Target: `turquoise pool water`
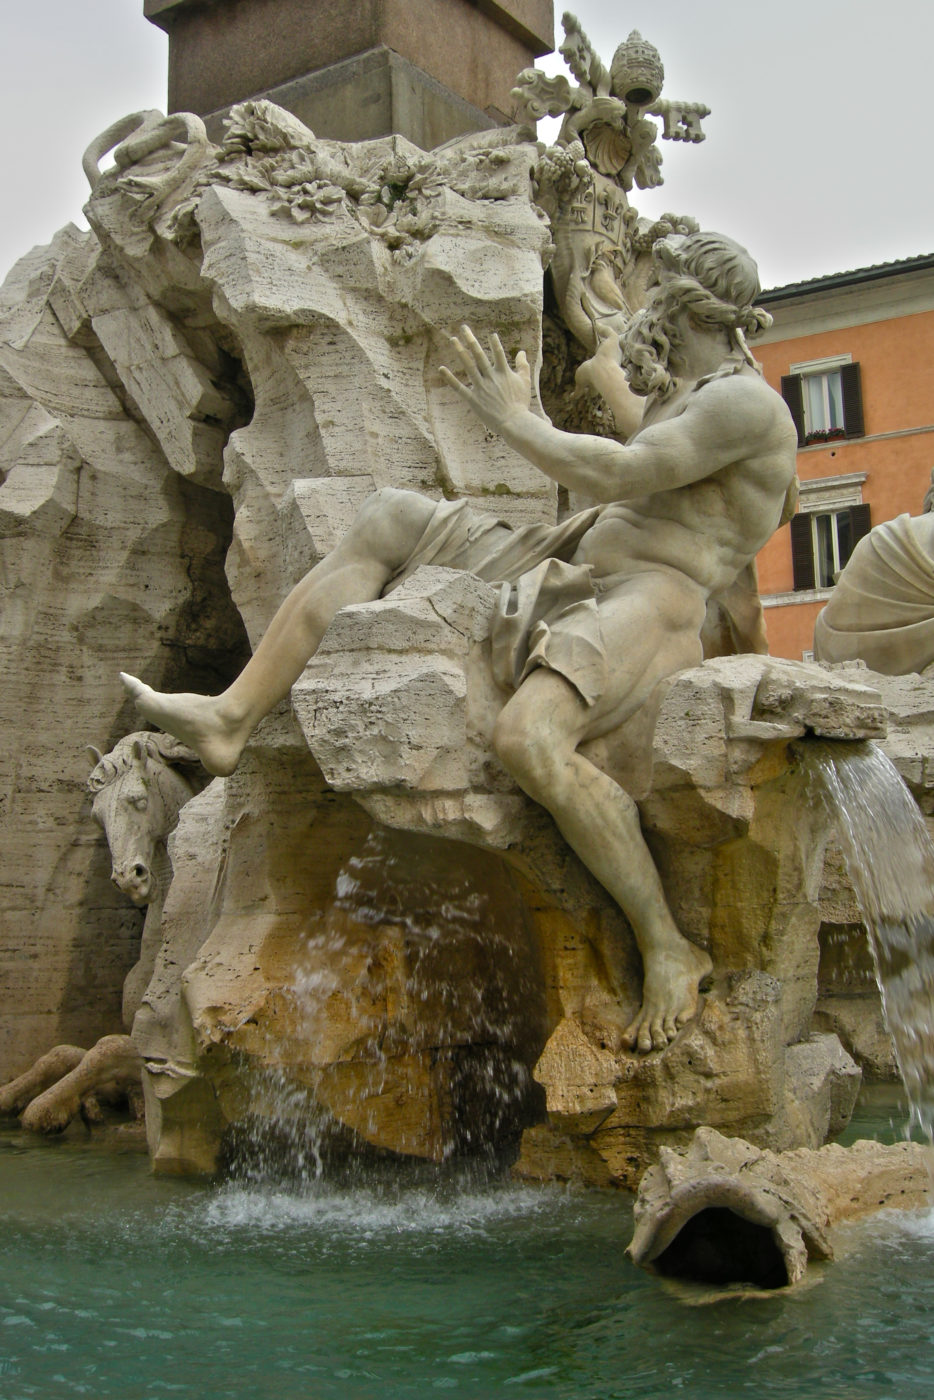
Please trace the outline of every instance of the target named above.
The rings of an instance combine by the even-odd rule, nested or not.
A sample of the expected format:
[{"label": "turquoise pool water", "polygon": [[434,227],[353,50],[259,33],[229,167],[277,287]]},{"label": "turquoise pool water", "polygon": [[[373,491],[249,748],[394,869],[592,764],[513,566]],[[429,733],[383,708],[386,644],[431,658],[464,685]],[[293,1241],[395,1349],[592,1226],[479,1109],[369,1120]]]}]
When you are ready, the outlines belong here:
[{"label": "turquoise pool water", "polygon": [[[614,1194],[531,1188],[455,1175],[387,1179],[354,1188],[317,1184],[294,1191],[228,1185],[214,1188],[154,1179],[144,1155],[106,1153],[79,1140],[41,1144],[11,1129],[0,1135],[0,1398],[7,1399],[181,1397],[185,1400],[420,1400],[449,1393],[453,1400],[529,1397],[539,1400],[635,1400],[639,1397],[820,1397],[824,1400],[893,1400],[934,1395],[934,1213],[889,1213],[837,1233],[838,1259],[800,1290],[764,1298],[725,1297],[713,1302],[641,1274],[622,1255],[632,1229],[628,1199]],[[883,1124],[889,1108],[872,1108]]]}]

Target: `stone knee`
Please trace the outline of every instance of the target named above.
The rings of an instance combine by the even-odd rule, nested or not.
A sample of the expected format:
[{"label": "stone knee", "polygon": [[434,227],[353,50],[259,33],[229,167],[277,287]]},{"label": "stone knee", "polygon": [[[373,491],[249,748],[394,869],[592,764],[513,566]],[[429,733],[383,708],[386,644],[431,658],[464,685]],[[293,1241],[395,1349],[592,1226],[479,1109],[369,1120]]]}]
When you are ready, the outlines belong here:
[{"label": "stone knee", "polygon": [[361,506],[339,548],[351,552],[361,552],[382,564],[393,572],[402,566],[413,551],[433,514],[436,502],[416,492],[385,486],[373,492]]},{"label": "stone knee", "polygon": [[548,794],[554,793],[576,746],[572,740],[559,732],[548,722],[543,723],[541,714],[527,714],[527,708],[515,697],[499,715],[493,732],[493,746],[495,753],[509,773],[529,796],[547,806]]}]

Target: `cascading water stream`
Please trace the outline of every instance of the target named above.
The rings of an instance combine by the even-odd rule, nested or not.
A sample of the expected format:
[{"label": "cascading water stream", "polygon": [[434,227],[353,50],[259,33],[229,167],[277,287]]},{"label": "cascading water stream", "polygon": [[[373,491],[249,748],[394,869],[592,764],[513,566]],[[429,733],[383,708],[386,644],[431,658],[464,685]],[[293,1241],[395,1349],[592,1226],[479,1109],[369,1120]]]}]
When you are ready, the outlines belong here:
[{"label": "cascading water stream", "polygon": [[227,1132],[224,1164],[237,1178],[257,1184],[286,1177],[306,1188],[319,1184],[329,1163],[361,1180],[388,1154],[404,1161],[470,1162],[496,1176],[522,1128],[539,1112],[531,1070],[544,1042],[544,1012],[533,942],[508,870],[469,849],[377,829],[341,863],[321,918],[302,931],[291,947],[289,978],[276,988],[253,1027],[235,1073],[245,1098],[238,1123]]},{"label": "cascading water stream", "polygon": [[910,1106],[910,1127],[918,1127],[929,1142],[934,1143],[934,846],[922,815],[894,765],[874,742],[807,741],[798,745],[812,792],[819,796],[838,831],[846,865],[868,933],[886,1028],[891,1035]]}]

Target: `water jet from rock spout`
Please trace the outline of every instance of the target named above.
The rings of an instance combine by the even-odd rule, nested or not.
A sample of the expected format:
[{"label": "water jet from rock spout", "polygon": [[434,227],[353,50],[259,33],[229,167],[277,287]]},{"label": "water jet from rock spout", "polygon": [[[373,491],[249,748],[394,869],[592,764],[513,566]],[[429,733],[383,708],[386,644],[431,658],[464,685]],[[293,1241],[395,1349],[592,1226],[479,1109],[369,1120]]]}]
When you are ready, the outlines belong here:
[{"label": "water jet from rock spout", "polygon": [[907,1091],[911,1112],[909,1128],[918,1127],[929,1142],[934,1142],[934,847],[923,817],[896,768],[876,744],[806,741],[797,746],[815,790],[837,827],[846,864],[867,931],[882,1002],[883,1017],[894,1044],[900,1073]]}]

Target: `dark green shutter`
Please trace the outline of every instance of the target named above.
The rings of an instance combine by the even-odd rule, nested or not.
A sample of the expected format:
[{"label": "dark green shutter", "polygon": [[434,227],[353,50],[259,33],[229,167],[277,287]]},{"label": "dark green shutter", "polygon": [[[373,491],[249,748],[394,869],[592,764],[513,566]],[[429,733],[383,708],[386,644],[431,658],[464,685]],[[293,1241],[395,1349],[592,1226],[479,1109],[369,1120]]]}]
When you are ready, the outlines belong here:
[{"label": "dark green shutter", "polygon": [[871,530],[871,518],[870,505],[866,503],[861,503],[850,508],[852,548]]},{"label": "dark green shutter", "polygon": [[860,368],[859,363],[841,365],[841,377],[844,412],[844,426],[847,437],[862,436],[864,431],[861,390]]},{"label": "dark green shutter", "polygon": [[812,524],[810,515],[806,513],[798,513],[790,521],[793,574],[793,586],[795,590],[811,589],[815,588],[815,575],[812,539]]},{"label": "dark green shutter", "polygon": [[781,394],[789,409],[797,431],[799,447],[805,444],[804,410],[803,401],[802,376],[796,374],[781,377]]}]

